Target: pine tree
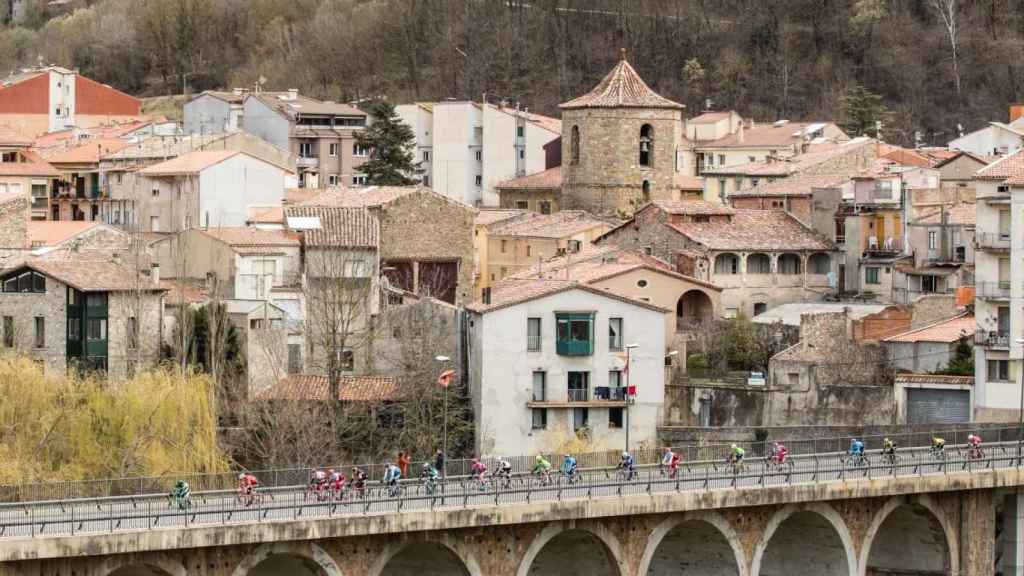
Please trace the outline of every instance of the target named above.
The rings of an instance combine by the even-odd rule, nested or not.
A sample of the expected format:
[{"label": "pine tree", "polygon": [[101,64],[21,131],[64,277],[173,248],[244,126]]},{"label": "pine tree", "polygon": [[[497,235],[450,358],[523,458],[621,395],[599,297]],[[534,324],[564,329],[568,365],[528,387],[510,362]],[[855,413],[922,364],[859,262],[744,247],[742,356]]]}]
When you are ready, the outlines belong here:
[{"label": "pine tree", "polygon": [[419,176],[422,172],[419,162],[414,160],[415,138],[414,131],[399,118],[393,105],[384,100],[373,104],[371,111],[372,123],[364,130],[356,135],[356,144],[370,149],[369,160],[360,165],[360,171],[367,175],[367,184],[376,185],[412,185],[420,182]]},{"label": "pine tree", "polygon": [[884,134],[884,124],[891,114],[884,104],[881,96],[872,92],[860,85],[856,85],[846,90],[840,98],[840,126],[852,137],[864,135],[872,137],[878,137],[877,128],[879,122],[883,124],[882,130]]}]

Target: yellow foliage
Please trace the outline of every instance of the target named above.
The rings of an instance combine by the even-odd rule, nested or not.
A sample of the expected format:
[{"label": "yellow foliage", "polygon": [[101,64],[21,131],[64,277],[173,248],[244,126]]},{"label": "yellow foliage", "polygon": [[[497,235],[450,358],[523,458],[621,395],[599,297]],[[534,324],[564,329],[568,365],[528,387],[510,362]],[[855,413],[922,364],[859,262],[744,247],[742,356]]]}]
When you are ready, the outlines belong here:
[{"label": "yellow foliage", "polygon": [[130,380],[115,384],[93,377],[45,375],[32,361],[12,355],[0,356],[0,484],[53,480],[67,480],[225,471],[229,464],[217,444],[216,416],[212,393],[213,382],[204,375],[163,371],[142,373]]}]

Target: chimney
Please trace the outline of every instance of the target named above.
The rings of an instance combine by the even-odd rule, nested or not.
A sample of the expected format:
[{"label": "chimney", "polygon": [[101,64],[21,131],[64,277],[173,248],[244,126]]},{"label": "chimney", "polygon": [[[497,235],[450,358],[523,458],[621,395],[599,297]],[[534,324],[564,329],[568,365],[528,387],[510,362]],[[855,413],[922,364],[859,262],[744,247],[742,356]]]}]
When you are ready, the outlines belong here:
[{"label": "chimney", "polygon": [[287,99],[291,101],[297,100],[298,94],[298,89],[293,88],[289,88],[287,92],[288,94]]},{"label": "chimney", "polygon": [[160,267],[159,263],[152,263],[150,270],[150,278],[153,283],[160,283]]},{"label": "chimney", "polygon": [[1012,123],[1018,119],[1024,116],[1024,104],[1012,104],[1009,108],[1009,122]]}]

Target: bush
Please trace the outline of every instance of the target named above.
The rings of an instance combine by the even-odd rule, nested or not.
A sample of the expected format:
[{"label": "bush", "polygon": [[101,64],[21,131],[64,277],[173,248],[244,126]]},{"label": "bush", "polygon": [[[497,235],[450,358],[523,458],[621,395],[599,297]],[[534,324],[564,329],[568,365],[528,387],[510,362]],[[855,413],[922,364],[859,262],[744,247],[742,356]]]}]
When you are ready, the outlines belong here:
[{"label": "bush", "polygon": [[708,369],[709,363],[705,355],[700,353],[695,353],[689,355],[686,361],[687,371],[703,371]]}]

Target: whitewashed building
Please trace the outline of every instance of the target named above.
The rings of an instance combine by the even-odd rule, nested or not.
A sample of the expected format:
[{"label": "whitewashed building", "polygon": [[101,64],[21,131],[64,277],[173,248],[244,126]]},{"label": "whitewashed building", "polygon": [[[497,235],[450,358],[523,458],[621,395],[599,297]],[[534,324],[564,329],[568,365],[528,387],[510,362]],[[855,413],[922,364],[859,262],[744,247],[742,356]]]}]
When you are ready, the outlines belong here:
[{"label": "whitewashed building", "polygon": [[499,202],[496,186],[506,180],[542,171],[549,167],[545,145],[559,138],[562,124],[559,120],[511,107],[465,101],[442,101],[431,103],[419,103],[396,106],[396,112],[414,131],[416,142],[415,157],[423,170],[423,184],[451,198],[472,206],[497,206]]},{"label": "whitewashed building", "polygon": [[948,143],[949,149],[967,152],[977,155],[1003,155],[1015,152],[1024,146],[1024,108],[1018,105],[1010,107],[1009,123],[995,122],[989,122],[987,126],[966,134],[964,134]]},{"label": "whitewashed building", "polygon": [[[655,444],[664,401],[665,331],[660,329],[670,311],[642,301],[615,294],[596,287],[567,280],[527,279],[509,280],[484,291],[483,299],[467,307],[469,314],[469,342],[468,357],[471,398],[474,406],[477,452],[488,457],[558,451],[577,436],[586,440],[591,450],[621,450],[626,447],[628,422],[630,447]],[[635,400],[627,406],[627,385],[635,388]],[[629,348],[629,371],[625,366]]]}]

